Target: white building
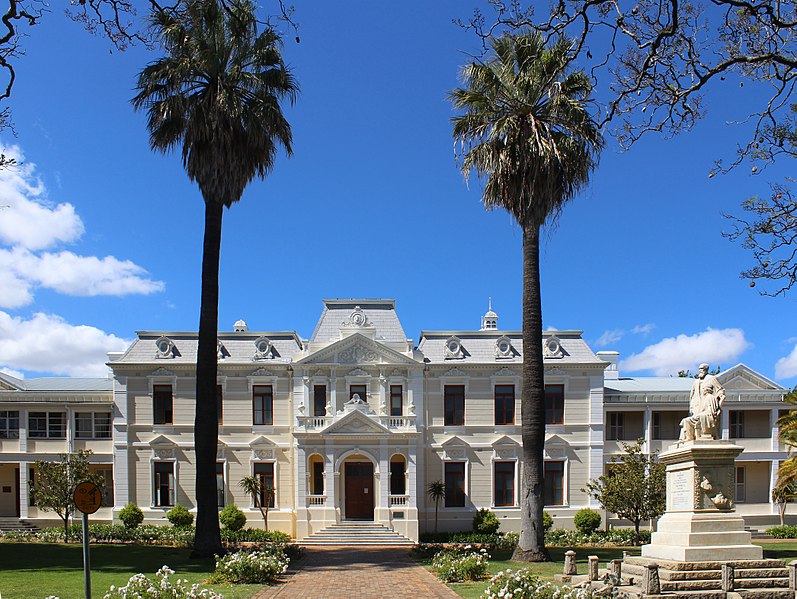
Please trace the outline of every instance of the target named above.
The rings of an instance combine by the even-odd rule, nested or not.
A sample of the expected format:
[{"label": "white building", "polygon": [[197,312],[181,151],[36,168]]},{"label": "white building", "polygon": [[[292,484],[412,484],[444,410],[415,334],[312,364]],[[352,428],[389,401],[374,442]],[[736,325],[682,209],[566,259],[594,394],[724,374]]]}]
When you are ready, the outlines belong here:
[{"label": "white building", "polygon": [[[433,528],[435,508],[424,492],[431,481],[444,481],[447,493],[438,513],[440,530],[468,530],[475,510],[487,506],[501,517],[504,531],[519,528],[521,332],[500,330],[496,313],[487,312],[479,330],[422,331],[417,348],[403,330],[392,299],[327,300],[313,335],[305,341],[295,331],[251,332],[241,320],[231,332],[219,332],[218,402],[221,409],[217,471],[220,505],[233,502],[246,511],[251,526],[260,523],[259,513],[237,485],[243,476],[256,475],[276,489],[268,525],[300,539],[342,520],[374,520],[412,539]],[[124,354],[111,356],[112,379],[16,379],[0,374],[0,515],[45,522],[54,515],[39,512],[30,502],[31,465],[38,459],[52,459],[60,452],[91,448],[96,468],[106,474],[108,505],[96,517],[109,519],[130,501],[142,507],[148,521],[162,522],[169,507],[178,503],[194,508],[194,423],[196,333],[143,331]],[[679,420],[686,414],[691,379],[619,376],[616,352],[592,352],[578,331],[549,331],[544,334],[546,397],[545,492],[548,511],[565,526],[580,507],[598,507],[581,490],[588,479],[602,475],[611,457],[621,452],[620,441],[645,437],[648,450],[661,450],[676,440]],[[737,470],[736,498],[739,512],[755,526],[775,522],[777,511],[769,496],[779,462],[787,457],[776,427],[786,389],[740,364],[717,375],[727,391],[721,432],[744,447]]]}]

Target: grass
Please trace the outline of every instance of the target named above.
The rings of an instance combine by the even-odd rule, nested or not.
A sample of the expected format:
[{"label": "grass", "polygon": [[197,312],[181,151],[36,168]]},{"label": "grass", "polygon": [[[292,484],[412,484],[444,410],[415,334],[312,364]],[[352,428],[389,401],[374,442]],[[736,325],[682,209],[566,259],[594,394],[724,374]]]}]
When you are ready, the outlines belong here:
[{"label": "grass", "polygon": [[[2,542],[0,546],[0,593],[4,599],[16,599],[42,598],[52,595],[64,599],[83,599],[85,595],[83,584],[82,546],[77,544],[13,543]],[[157,546],[99,544],[91,546],[91,574],[92,596],[101,598],[112,585],[124,585],[131,576],[140,572],[152,578],[160,566],[167,565],[176,572],[176,577],[187,579],[192,583],[204,583],[216,567],[214,560],[189,560],[189,549]],[[212,589],[224,595],[228,599],[250,599],[263,585],[210,585]]]},{"label": "grass", "polygon": [[[508,568],[515,569],[527,567],[535,574],[546,580],[553,580],[554,576],[563,572],[564,558],[564,552],[571,548],[550,547],[549,552],[553,561],[545,563],[532,563],[514,562],[510,560],[512,551],[493,551],[489,566],[489,576]],[[622,558],[624,550],[636,554],[640,551],[640,547],[611,547],[607,548],[589,547],[574,547],[578,569],[579,573],[586,573],[589,555],[598,555],[602,569],[609,560]],[[756,543],[764,548],[764,558],[781,559],[788,562],[797,558],[797,541],[792,542],[762,542]],[[449,587],[462,597],[474,599],[479,597],[487,586],[489,580],[485,579],[480,581],[457,583],[449,583]],[[420,561],[427,568],[431,569],[431,559]]]}]

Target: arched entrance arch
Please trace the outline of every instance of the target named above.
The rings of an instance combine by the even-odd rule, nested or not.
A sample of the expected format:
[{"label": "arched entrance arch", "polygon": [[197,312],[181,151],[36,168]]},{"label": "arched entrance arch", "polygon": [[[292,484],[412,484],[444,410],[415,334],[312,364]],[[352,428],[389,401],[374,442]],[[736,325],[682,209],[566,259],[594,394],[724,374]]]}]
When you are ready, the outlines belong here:
[{"label": "arched entrance arch", "polygon": [[348,520],[373,521],[376,504],[375,472],[377,461],[367,453],[354,451],[348,453],[340,459],[339,466],[343,481],[342,489],[343,519]]}]

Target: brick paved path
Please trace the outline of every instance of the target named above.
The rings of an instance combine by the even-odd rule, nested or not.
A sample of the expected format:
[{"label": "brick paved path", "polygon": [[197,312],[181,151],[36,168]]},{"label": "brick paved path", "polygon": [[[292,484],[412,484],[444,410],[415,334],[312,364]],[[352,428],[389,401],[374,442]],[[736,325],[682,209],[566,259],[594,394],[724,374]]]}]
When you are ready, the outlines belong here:
[{"label": "brick paved path", "polygon": [[252,599],[291,598],[311,599],[374,598],[397,599],[455,598],[459,597],[432,574],[409,557],[407,548],[379,547],[307,547],[303,558],[296,563],[297,570],[290,569],[283,582],[263,589]]}]

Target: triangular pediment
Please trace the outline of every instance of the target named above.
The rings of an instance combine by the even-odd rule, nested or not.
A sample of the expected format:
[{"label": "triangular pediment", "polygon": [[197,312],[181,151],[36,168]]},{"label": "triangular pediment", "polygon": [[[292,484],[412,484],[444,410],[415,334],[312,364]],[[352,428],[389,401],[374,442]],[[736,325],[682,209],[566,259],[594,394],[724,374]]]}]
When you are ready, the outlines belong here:
[{"label": "triangular pediment", "polygon": [[323,434],[368,435],[380,435],[391,434],[389,429],[383,426],[378,422],[360,411],[352,411],[334,422],[322,431]]},{"label": "triangular pediment", "polygon": [[720,382],[726,389],[733,390],[785,390],[782,386],[755,371],[744,364],[741,363],[718,374],[717,377]]},{"label": "triangular pediment", "polygon": [[457,436],[453,436],[441,444],[442,447],[460,447],[467,446],[466,442]]},{"label": "triangular pediment", "polygon": [[277,445],[273,441],[263,435],[259,436],[249,443],[250,448],[263,448],[274,447]]},{"label": "triangular pediment", "polygon": [[335,342],[297,361],[296,365],[333,364],[380,364],[403,365],[419,365],[416,361],[374,340],[369,339],[357,333]]},{"label": "triangular pediment", "polygon": [[174,441],[167,437],[163,435],[159,435],[148,442],[151,447],[175,447],[176,445]]},{"label": "triangular pediment", "polygon": [[505,435],[495,441],[491,444],[494,448],[501,447],[511,447],[509,446],[515,447],[519,446],[519,443],[513,439]]},{"label": "triangular pediment", "polygon": [[563,446],[567,445],[567,441],[566,441],[561,437],[555,434],[546,435],[545,442],[545,446]]}]

